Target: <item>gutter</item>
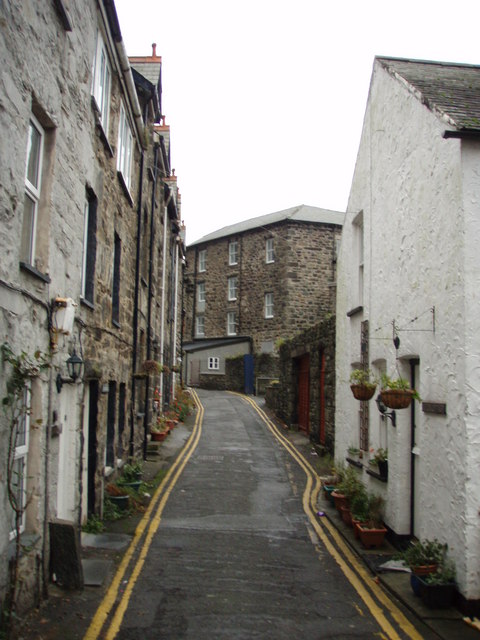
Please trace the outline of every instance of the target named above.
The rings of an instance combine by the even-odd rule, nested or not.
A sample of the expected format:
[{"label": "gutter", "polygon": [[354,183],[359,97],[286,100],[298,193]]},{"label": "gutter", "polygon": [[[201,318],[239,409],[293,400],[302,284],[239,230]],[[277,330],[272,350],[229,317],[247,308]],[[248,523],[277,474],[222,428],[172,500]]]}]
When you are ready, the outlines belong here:
[{"label": "gutter", "polygon": [[459,139],[476,140],[480,140],[480,130],[472,130],[474,129],[468,130],[464,129],[462,130],[445,130],[442,136],[445,139]]}]

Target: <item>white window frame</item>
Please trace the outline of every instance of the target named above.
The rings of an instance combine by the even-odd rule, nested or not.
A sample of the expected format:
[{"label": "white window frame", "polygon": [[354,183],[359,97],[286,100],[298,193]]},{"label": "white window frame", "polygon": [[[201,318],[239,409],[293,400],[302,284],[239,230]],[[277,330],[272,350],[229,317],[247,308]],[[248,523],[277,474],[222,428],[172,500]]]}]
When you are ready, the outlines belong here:
[{"label": "white window frame", "polygon": [[120,110],[120,116],[118,134],[117,163],[117,170],[122,174],[126,187],[130,192],[131,184],[131,174],[133,150],[133,136],[123,103],[122,102]]},{"label": "white window frame", "polygon": [[269,293],[265,293],[265,308],[264,306],[265,314],[265,318],[273,318],[274,316],[274,306],[273,293],[271,292],[267,292]]},{"label": "white window frame", "polygon": [[[24,216],[22,232],[21,259],[34,267],[36,251],[36,242],[39,207],[41,193],[45,132],[43,128],[33,114],[31,114],[29,124],[26,157],[25,180],[25,200],[29,200],[32,204],[32,218],[28,223]],[[31,182],[28,173],[32,149],[32,130],[35,130],[39,135],[39,143],[35,160],[36,168],[36,183]]]},{"label": "white window frame", "polygon": [[272,238],[267,238],[266,241],[266,263],[272,263],[275,261],[274,244],[274,239]]},{"label": "white window frame", "polygon": [[214,356],[210,356],[209,358],[208,356],[208,361],[207,367],[208,365],[208,370],[219,370],[219,357]]},{"label": "white window frame", "polygon": [[238,277],[236,276],[232,276],[228,278],[228,301],[233,301],[237,300],[238,290]]},{"label": "white window frame", "polygon": [[[21,419],[21,425],[19,428],[19,434],[23,432],[24,436],[22,444],[16,446],[15,451],[13,455],[14,465],[19,463],[23,465],[21,473],[22,488],[21,491],[21,506],[23,510],[20,534],[25,530],[25,523],[26,515],[25,511],[27,500],[27,492],[26,488],[27,474],[27,468],[29,444],[30,418],[31,394],[31,389],[27,385],[24,392],[24,405],[26,409],[25,413]],[[15,521],[15,513],[12,509],[11,515],[12,519],[11,529],[9,533],[9,540],[16,538]]]},{"label": "white window frame", "polygon": [[110,107],[111,81],[112,77],[106,49],[102,35],[98,31],[96,52],[94,62],[94,67],[92,77],[92,94],[96,102],[100,115],[100,122],[107,139],[109,113]]},{"label": "white window frame", "polygon": [[201,282],[197,284],[197,302],[201,303],[205,303],[206,301],[206,293],[205,282]]},{"label": "white window frame", "polygon": [[206,272],[206,268],[207,250],[205,249],[198,251],[198,271],[201,272]]},{"label": "white window frame", "polygon": [[238,264],[238,241],[234,240],[233,240],[229,242],[229,266]]},{"label": "white window frame", "polygon": [[232,311],[231,311],[227,313],[227,335],[236,335],[237,333],[237,321],[236,316],[237,316],[236,312]]},{"label": "white window frame", "polygon": [[205,336],[205,319],[204,315],[197,315],[195,321],[195,334],[198,338],[199,337]]}]

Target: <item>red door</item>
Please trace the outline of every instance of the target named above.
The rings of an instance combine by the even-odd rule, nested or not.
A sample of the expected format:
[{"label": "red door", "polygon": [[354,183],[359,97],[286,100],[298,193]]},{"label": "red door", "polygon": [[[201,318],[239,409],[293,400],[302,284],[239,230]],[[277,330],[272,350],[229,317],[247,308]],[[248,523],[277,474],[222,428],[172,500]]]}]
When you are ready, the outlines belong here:
[{"label": "red door", "polygon": [[307,354],[302,356],[298,360],[298,395],[297,416],[299,429],[309,435],[309,412],[310,408],[309,397],[309,355]]}]

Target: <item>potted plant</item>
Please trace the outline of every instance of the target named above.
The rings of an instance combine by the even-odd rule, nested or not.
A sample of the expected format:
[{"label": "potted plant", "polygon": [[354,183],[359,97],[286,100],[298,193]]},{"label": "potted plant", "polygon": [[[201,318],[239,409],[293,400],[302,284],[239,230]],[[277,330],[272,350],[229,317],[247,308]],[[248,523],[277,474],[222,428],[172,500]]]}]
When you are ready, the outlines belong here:
[{"label": "potted plant", "polygon": [[373,397],[376,389],[377,383],[372,377],[372,372],[368,369],[354,369],[350,375],[350,387],[356,400],[367,401]]},{"label": "potted plant", "polygon": [[368,509],[369,499],[366,491],[363,491],[356,494],[352,500],[350,507],[353,529],[355,538],[359,539],[359,533],[358,526],[367,522],[368,516]]},{"label": "potted plant", "polygon": [[437,539],[431,540],[430,539],[412,541],[404,551],[396,555],[395,558],[403,561],[411,570],[411,576],[410,581],[413,592],[417,595],[420,595],[420,588],[419,577],[428,575],[436,572],[439,566],[443,566],[448,546],[439,542]]},{"label": "potted plant", "polygon": [[166,439],[170,431],[170,427],[168,425],[167,419],[165,415],[159,415],[155,423],[151,426],[150,430],[151,436],[152,441],[158,441],[160,442]]},{"label": "potted plant", "polygon": [[419,587],[419,592],[423,602],[428,608],[447,608],[452,604],[456,589],[455,578],[455,569],[453,563],[444,558],[442,562],[438,567],[436,572],[421,576],[417,576]]},{"label": "potted plant", "polygon": [[105,491],[107,495],[109,500],[118,508],[123,511],[128,509],[129,505],[129,496],[128,492],[125,488],[118,485],[114,483],[108,483],[105,487]]},{"label": "potted plant", "polygon": [[142,465],[140,462],[132,461],[132,463],[128,463],[123,467],[122,472],[122,477],[118,481],[118,485],[125,487],[130,487],[137,492],[141,484],[142,469]]},{"label": "potted plant", "polygon": [[361,456],[361,450],[358,448],[352,445],[348,447],[348,456],[355,459],[356,458]]},{"label": "potted plant", "polygon": [[383,523],[383,516],[384,500],[380,495],[369,494],[368,499],[368,505],[366,517],[366,521],[357,525],[359,537],[364,547],[368,549],[381,546],[383,543],[387,530]]},{"label": "potted plant", "polygon": [[416,390],[412,389],[408,381],[402,377],[392,378],[385,374],[382,374],[380,395],[383,403],[386,407],[393,409],[401,409],[409,407],[413,399],[421,400]]},{"label": "potted plant", "polygon": [[374,452],[373,459],[378,468],[379,475],[383,478],[388,478],[388,450],[383,448],[379,448]]},{"label": "potted plant", "polygon": [[347,525],[352,526],[352,520],[351,516],[350,505],[356,495],[365,492],[365,487],[359,478],[356,471],[349,466],[345,471],[343,478],[333,493],[335,504],[342,518]]}]

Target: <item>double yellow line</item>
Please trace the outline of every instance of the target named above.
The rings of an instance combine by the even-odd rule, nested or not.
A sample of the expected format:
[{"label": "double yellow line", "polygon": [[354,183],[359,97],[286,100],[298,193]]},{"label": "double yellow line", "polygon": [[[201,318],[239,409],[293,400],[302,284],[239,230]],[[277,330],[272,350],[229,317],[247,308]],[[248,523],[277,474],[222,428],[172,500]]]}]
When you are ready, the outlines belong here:
[{"label": "double yellow line", "polygon": [[251,405],[275,437],[295,460],[306,474],[306,483],[303,495],[303,508],[319,539],[336,562],[378,623],[388,640],[400,640],[401,637],[395,629],[385,613],[387,611],[391,620],[394,620],[403,633],[403,637],[413,640],[421,640],[422,637],[412,624],[387,595],[381,587],[366,570],[364,566],[327,518],[317,519],[317,501],[321,486],[321,481],[315,470],[283,434],[256,402],[249,397],[235,393]]},{"label": "double yellow line", "polygon": [[[103,637],[107,640],[113,640],[118,633],[134,587],[143,566],[154,535],[159,527],[163,511],[173,488],[198,444],[201,435],[204,410],[195,391],[191,391],[198,410],[193,430],[189,438],[174,463],[157,489],[142,519],[138,525],[135,534],[121,563],[85,635],[83,640],[97,640],[109,618],[110,622]],[[123,579],[132,565],[125,590],[120,598],[120,588]]]}]

